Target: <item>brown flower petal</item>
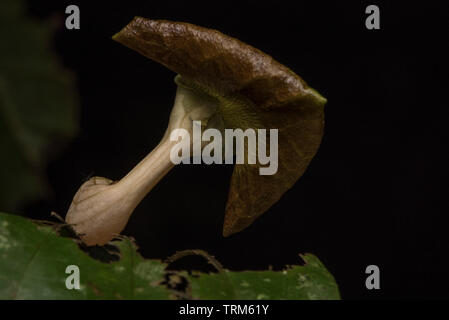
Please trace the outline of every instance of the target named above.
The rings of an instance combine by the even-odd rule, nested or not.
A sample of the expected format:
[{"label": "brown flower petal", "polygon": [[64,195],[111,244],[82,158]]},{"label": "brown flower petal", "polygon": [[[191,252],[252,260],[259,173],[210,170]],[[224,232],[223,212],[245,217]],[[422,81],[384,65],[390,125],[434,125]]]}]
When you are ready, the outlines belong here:
[{"label": "brown flower petal", "polygon": [[233,109],[225,107],[221,110],[225,124],[232,128],[275,128],[279,129],[278,172],[270,176],[259,175],[259,165],[235,165],[228,198],[223,233],[226,236],[244,229],[276,202],[301,176],[318,149],[323,134],[324,118],[323,107],[327,100],[312,89],[296,74],[261,51],[218,31],[184,23],[159,20],[152,20],[136,17],[123,29],[113,37],[113,39],[164,65],[182,76],[187,82],[195,84],[216,96],[224,97],[224,101],[238,101]]}]

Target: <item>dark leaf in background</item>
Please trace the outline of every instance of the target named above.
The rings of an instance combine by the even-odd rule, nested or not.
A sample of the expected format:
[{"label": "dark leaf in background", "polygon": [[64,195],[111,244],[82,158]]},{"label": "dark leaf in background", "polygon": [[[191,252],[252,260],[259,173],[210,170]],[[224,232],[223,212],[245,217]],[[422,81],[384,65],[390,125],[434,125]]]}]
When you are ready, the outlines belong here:
[{"label": "dark leaf in background", "polygon": [[52,51],[51,44],[52,31],[49,23],[33,21],[26,16],[21,1],[11,0],[2,0],[0,6],[0,140],[2,164],[0,168],[0,208],[4,210],[14,210],[24,203],[36,200],[48,194],[49,189],[44,171],[44,167],[49,156],[54,154],[59,144],[74,136],[77,131],[77,113],[78,107],[73,78],[70,73],[62,69]]}]

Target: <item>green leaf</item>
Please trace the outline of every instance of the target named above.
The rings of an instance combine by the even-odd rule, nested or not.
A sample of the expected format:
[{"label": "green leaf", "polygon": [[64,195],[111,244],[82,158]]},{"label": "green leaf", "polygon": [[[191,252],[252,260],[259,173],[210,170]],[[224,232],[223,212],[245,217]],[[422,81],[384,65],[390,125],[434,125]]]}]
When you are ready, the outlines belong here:
[{"label": "green leaf", "polygon": [[[73,239],[60,237],[50,226],[38,225],[21,217],[5,214],[0,214],[0,299],[169,299],[171,291],[160,284],[164,279],[165,265],[155,260],[145,260],[136,252],[136,248],[132,241],[128,239],[111,242],[119,249],[120,260],[108,263],[96,260],[80,250]],[[71,290],[67,289],[65,282],[69,274],[64,273],[68,265],[75,265],[79,267],[80,273],[80,290]]]},{"label": "green leaf", "polygon": [[338,288],[334,279],[317,257],[311,254],[301,255],[306,264],[303,266],[294,266],[282,271],[252,271],[234,272],[226,271],[221,273],[211,274],[196,274],[188,277],[191,284],[192,296],[196,299],[211,299],[215,300],[222,299],[261,300],[273,299],[278,300],[333,300],[340,299]]},{"label": "green leaf", "polygon": [[[22,217],[0,213],[0,299],[175,299],[179,297],[198,299],[340,299],[337,283],[315,255],[307,254],[302,257],[306,264],[302,266],[293,266],[283,271],[252,271],[234,272],[226,270],[212,274],[166,271],[167,265],[157,260],[146,260],[140,256],[134,243],[130,239],[124,238],[110,243],[118,249],[118,260],[106,263],[95,259],[80,249],[75,239],[60,236],[53,226],[33,222]],[[74,264],[80,269],[80,290],[70,290],[66,288],[66,267]],[[187,281],[187,291],[183,292],[168,288],[166,284],[183,276]]]},{"label": "green leaf", "polygon": [[35,200],[48,194],[48,187],[44,172],[46,161],[58,144],[74,136],[77,130],[77,98],[74,86],[74,80],[70,73],[60,67],[51,47],[52,32],[49,24],[32,20],[26,16],[22,1],[14,0],[1,0],[0,5],[0,143],[2,147],[2,165],[0,169],[0,209],[5,210],[14,210],[22,203]]}]

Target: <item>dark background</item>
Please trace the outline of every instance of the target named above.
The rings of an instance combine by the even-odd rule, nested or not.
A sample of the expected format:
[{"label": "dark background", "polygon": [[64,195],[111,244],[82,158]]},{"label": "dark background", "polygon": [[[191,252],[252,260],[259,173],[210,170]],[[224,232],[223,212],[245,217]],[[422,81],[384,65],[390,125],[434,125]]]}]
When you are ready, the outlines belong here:
[{"label": "dark background", "polygon": [[[271,2],[251,1],[194,3],[190,1],[121,1],[117,3],[93,1],[43,1],[31,0],[28,11],[37,18],[60,21],[53,44],[64,66],[75,73],[81,101],[80,134],[48,167],[47,172],[54,191],[52,198],[27,205],[23,212],[30,217],[47,219],[51,209],[64,216],[74,194],[82,182],[93,174],[119,180],[156,145],[164,132],[175,94],[174,73],[162,66],[111,40],[111,36],[124,26],[136,15],[152,18],[183,21],[220,30],[260,49],[292,69],[328,99],[325,133],[321,147],[305,174],[283,198],[245,231],[227,238],[221,236],[224,211],[232,166],[177,166],[155,187],[134,212],[124,233],[135,238],[143,257],[162,259],[181,249],[204,249],[217,257],[225,267],[233,270],[278,268],[301,262],[298,253],[310,252],[316,254],[336,278],[344,299],[413,298],[448,298],[447,213],[441,206],[447,191],[447,110],[448,75],[440,63],[448,57],[444,47],[448,40],[448,5],[427,2],[416,7],[406,2],[394,5],[378,3],[381,13],[381,30],[365,29],[365,7],[372,2],[330,3],[310,1]],[[65,6],[76,3],[81,9],[81,30],[64,30]],[[379,265],[381,272],[381,289],[369,291],[365,287],[365,268],[371,264]],[[209,266],[197,256],[174,263],[173,267],[209,270]]]}]

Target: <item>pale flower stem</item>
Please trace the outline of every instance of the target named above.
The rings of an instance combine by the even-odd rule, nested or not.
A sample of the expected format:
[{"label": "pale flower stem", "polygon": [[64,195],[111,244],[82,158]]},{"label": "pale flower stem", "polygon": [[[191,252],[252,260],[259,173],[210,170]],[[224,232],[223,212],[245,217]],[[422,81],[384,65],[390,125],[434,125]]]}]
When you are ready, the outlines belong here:
[{"label": "pale flower stem", "polygon": [[[133,211],[140,202],[152,189],[175,165],[170,159],[172,148],[180,143],[188,143],[191,148],[192,121],[207,119],[214,113],[217,108],[211,101],[200,94],[189,89],[178,87],[176,98],[171,114],[167,130],[159,144],[122,179],[114,183],[110,179],[99,177],[94,177],[85,182],[79,189],[75,195],[66,216],[66,222],[73,226],[76,231],[87,245],[102,245],[109,242],[117,234],[123,231]],[[169,140],[174,129],[184,129],[180,142],[179,135],[175,141]]]},{"label": "pale flower stem", "polygon": [[124,177],[117,183],[117,187],[128,193],[128,198],[127,200],[136,202],[137,205],[152,189],[174,166],[174,165],[170,159],[170,150],[176,142],[171,142],[166,134],[159,144],[142,160]]}]

